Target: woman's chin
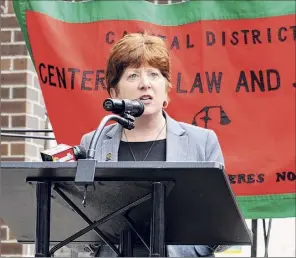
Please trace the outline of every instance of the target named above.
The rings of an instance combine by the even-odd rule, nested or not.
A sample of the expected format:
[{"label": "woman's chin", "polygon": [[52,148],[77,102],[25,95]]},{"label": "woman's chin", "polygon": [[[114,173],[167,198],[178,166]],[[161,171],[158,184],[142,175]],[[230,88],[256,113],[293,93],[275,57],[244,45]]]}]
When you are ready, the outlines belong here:
[{"label": "woman's chin", "polygon": [[158,113],[162,111],[157,109],[147,108],[145,106],[144,114],[143,112],[142,116],[149,116],[158,114],[160,114]]}]

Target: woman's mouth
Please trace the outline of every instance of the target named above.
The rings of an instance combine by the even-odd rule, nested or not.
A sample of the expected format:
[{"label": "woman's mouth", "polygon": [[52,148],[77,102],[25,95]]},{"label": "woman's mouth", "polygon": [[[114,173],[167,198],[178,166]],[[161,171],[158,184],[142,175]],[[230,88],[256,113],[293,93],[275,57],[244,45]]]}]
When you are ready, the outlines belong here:
[{"label": "woman's mouth", "polygon": [[146,105],[151,103],[153,98],[152,97],[151,95],[143,95],[138,99],[142,101],[141,102]]}]

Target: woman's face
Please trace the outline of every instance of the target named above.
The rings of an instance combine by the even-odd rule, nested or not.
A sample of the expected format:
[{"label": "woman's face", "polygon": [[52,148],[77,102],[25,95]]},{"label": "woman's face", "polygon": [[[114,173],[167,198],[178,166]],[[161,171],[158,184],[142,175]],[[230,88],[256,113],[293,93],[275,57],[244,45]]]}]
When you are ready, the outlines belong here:
[{"label": "woman's face", "polygon": [[167,81],[165,77],[161,73],[159,69],[149,66],[142,66],[138,68],[133,68],[129,67],[125,69],[117,86],[117,93],[113,87],[110,92],[112,98],[127,99],[133,100],[134,99],[139,99],[143,102],[145,106],[145,110],[143,115],[150,115],[155,114],[161,111],[163,107],[164,102],[168,99],[166,87]]}]

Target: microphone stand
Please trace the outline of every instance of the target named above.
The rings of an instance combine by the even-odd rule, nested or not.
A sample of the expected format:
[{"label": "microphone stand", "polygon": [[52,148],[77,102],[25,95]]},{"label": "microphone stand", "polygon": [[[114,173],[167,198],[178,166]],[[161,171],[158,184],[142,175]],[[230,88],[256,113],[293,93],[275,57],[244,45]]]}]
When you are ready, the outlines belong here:
[{"label": "microphone stand", "polygon": [[120,115],[116,115],[114,114],[105,116],[102,120],[97,128],[94,133],[91,140],[89,149],[88,150],[86,159],[78,159],[77,164],[76,174],[74,183],[78,191],[83,191],[84,193],[82,204],[85,208],[86,204],[86,195],[87,191],[95,191],[94,178],[96,165],[97,161],[95,159],[95,152],[96,146],[104,128],[107,123],[112,120],[117,122],[125,128],[129,130],[134,129],[134,123],[135,119],[129,112],[125,112]]},{"label": "microphone stand", "polygon": [[100,124],[96,130],[91,140],[89,150],[88,148],[87,155],[87,159],[94,159],[95,155],[95,149],[98,141],[105,126],[108,122],[112,120],[117,122],[122,125],[125,129],[130,129],[128,130],[134,129],[134,124],[135,118],[132,116],[131,116],[129,112],[126,112],[121,115],[123,116],[115,115],[108,115],[103,118]]}]

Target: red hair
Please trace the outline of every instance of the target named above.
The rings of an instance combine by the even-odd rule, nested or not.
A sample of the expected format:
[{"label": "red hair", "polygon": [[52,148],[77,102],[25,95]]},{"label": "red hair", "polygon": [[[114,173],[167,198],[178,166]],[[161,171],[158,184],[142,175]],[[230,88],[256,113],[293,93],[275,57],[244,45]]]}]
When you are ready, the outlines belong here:
[{"label": "red hair", "polygon": [[138,68],[143,65],[148,65],[155,68],[159,69],[162,75],[166,78],[167,82],[167,91],[169,91],[171,84],[170,62],[169,53],[164,41],[164,40],[159,37],[146,34],[138,33],[131,34],[127,34],[114,45],[112,49],[107,63],[106,76],[107,90],[110,95],[110,89],[113,88],[116,90],[118,82],[119,82],[124,70],[128,67]]}]

